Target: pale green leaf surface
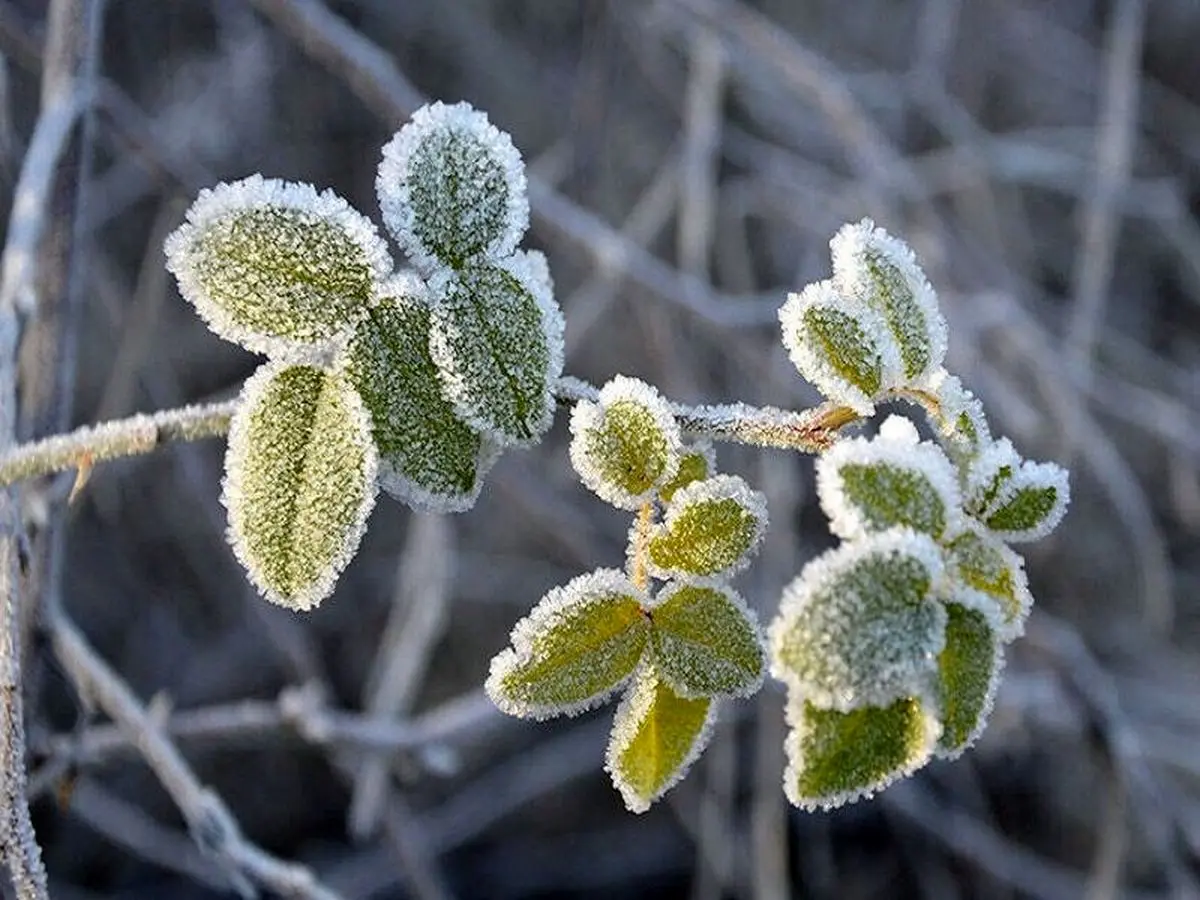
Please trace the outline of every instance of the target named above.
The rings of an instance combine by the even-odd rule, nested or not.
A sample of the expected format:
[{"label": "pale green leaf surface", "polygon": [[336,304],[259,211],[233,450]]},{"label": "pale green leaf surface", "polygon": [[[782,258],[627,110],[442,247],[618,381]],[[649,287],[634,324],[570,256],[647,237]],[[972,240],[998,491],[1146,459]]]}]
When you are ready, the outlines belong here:
[{"label": "pale green leaf surface", "polygon": [[655,529],[648,543],[648,559],[651,571],[663,577],[717,576],[729,574],[743,568],[760,541],[767,524],[766,497],[751,488],[738,476],[720,475],[689,485],[675,494],[663,523]]},{"label": "pale green leaf surface", "polygon": [[377,300],[357,328],[347,350],[348,373],[372,415],[374,439],[380,454],[380,484],[386,492],[415,508],[441,512],[466,510],[475,503],[485,472],[495,455],[488,441],[460,419],[442,395],[437,370],[429,351],[430,309],[422,282],[413,275],[398,276],[380,287]]},{"label": "pale green leaf surface", "polygon": [[412,259],[426,273],[442,265],[460,268],[483,257],[501,259],[512,253],[527,228],[529,208],[523,163],[509,136],[490,123],[487,116],[465,103],[449,105],[438,102],[421,108],[384,148],[376,185],[385,224]]},{"label": "pale green leaf surface", "polygon": [[675,477],[681,458],[681,440],[679,430],[669,406],[653,387],[636,379],[617,375],[603,386],[596,402],[580,401],[574,406],[570,424],[571,435],[570,459],[582,482],[604,500],[620,508],[635,510],[652,499],[659,488]]},{"label": "pale green leaf surface", "polygon": [[615,570],[597,570],[550,591],[512,631],[512,646],[494,657],[485,687],[496,706],[510,715],[539,719],[561,714],[575,714],[602,702],[624,683],[641,660],[649,636],[649,622],[641,607],[645,599],[624,574]]},{"label": "pale green leaf surface", "polygon": [[994,699],[1002,663],[1001,645],[986,616],[979,611],[954,603],[949,603],[945,645],[938,658],[938,691],[942,732],[938,746],[939,755],[954,757],[960,754],[974,742],[983,730]]},{"label": "pale green leaf surface", "polygon": [[839,293],[829,281],[808,285],[800,294],[792,293],[779,312],[783,341],[793,363],[802,375],[831,400],[850,407],[861,415],[873,415],[875,398],[892,379],[892,374],[899,366],[898,352],[880,315],[862,303]]},{"label": "pale green leaf surface", "polygon": [[1065,514],[1069,499],[1069,486],[1067,471],[1054,464],[1023,461],[1019,468],[1003,486],[984,514],[987,527],[1005,540],[1012,542],[1038,540],[1055,529]]},{"label": "pale green leaf surface", "polygon": [[177,278],[181,292],[216,333],[251,350],[298,361],[314,361],[330,341],[354,325],[366,309],[374,282],[386,276],[392,267],[386,248],[372,223],[331,192],[318,193],[311,186],[255,177],[203,191],[188,212],[187,221],[166,240],[167,267]]},{"label": "pale green leaf surface", "polygon": [[817,484],[821,505],[830,519],[831,530],[843,538],[851,539],[897,526],[905,526],[939,539],[950,525],[957,525],[960,515],[961,499],[954,467],[942,449],[936,444],[918,441],[916,429],[909,420],[899,416],[890,416],[873,439],[855,438],[841,441],[817,461]]},{"label": "pale green leaf surface", "polygon": [[882,314],[900,353],[904,382],[910,384],[917,382],[939,369],[945,356],[947,340],[946,325],[938,309],[936,296],[910,248],[875,225],[869,218],[858,223],[845,225],[831,241],[835,285],[842,293],[859,300]]},{"label": "pale green leaf surface", "polygon": [[996,538],[981,531],[966,531],[950,540],[946,546],[950,571],[955,580],[991,601],[985,604],[978,601],[974,604],[990,615],[993,625],[1005,640],[1011,640],[1020,634],[1032,603],[1022,558]]},{"label": "pale green leaf surface", "polygon": [[944,641],[945,609],[930,594],[931,586],[942,576],[941,550],[925,535],[906,529],[895,529],[842,545],[807,564],[798,578],[785,588],[779,612],[769,631],[772,673],[821,707],[847,711],[863,705],[883,705],[920,691],[930,678]]},{"label": "pale green leaf surface", "polygon": [[270,601],[302,611],[313,607],[332,591],[337,577],[356,549],[375,498],[376,457],[369,416],[345,375],[307,366],[263,365],[243,388],[242,401],[231,422],[222,500],[229,513],[229,535],[234,551],[256,586]]},{"label": "pale green leaf surface", "polygon": [[529,445],[538,441],[551,424],[554,407],[552,388],[562,369],[562,318],[553,298],[544,295],[545,283],[530,272],[525,255],[516,254],[497,263],[476,264],[457,272],[442,270],[429,282],[433,299],[429,348],[440,375],[443,392],[460,418],[501,445]]},{"label": "pale green leaf surface", "polygon": [[630,811],[641,813],[682,778],[708,742],[715,713],[715,701],[704,698],[689,699],[679,695],[648,666],[638,672],[615,716],[605,765]]},{"label": "pale green leaf surface", "polygon": [[676,583],[663,590],[651,611],[654,658],[659,673],[680,695],[689,697],[748,696],[760,687],[764,671],[763,641],[756,618],[738,595],[730,589],[714,585],[693,585]]},{"label": "pale green leaf surface", "polygon": [[788,718],[792,729],[784,743],[789,763],[784,776],[785,794],[794,805],[809,810],[830,809],[870,796],[925,764],[929,759],[938,734],[938,724],[915,697],[901,698],[885,706],[866,706],[846,712],[822,709],[798,696],[789,701]]}]

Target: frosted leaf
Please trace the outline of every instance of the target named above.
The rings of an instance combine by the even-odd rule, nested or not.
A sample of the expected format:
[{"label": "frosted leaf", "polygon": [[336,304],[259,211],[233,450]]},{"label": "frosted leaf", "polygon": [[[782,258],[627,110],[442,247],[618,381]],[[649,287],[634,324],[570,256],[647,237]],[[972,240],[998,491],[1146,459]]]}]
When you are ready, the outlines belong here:
[{"label": "frosted leaf", "polygon": [[883,706],[866,706],[843,712],[820,708],[799,695],[792,695],[787,708],[787,716],[791,729],[785,741],[788,765],[784,775],[784,791],[791,803],[805,810],[829,810],[860,799],[869,798],[895,781],[921,768],[930,758],[939,734],[938,722],[917,697],[905,697]]},{"label": "frosted leaf", "polygon": [[1069,484],[1067,471],[1054,463],[1023,461],[1011,477],[1004,481],[995,497],[987,506],[981,517],[991,531],[1010,543],[1039,540],[1055,529],[1065,514],[1069,501]]},{"label": "frosted leaf", "polygon": [[965,510],[979,518],[984,517],[1000,495],[1002,490],[1020,466],[1021,458],[1007,438],[1001,438],[986,445],[970,463],[965,479],[964,490]]},{"label": "frosted leaf", "polygon": [[644,812],[669,789],[681,780],[708,743],[716,712],[716,701],[708,698],[685,698],[678,695],[650,666],[640,669],[616,712],[606,758],[606,768],[629,810],[636,813]]},{"label": "frosted leaf", "polygon": [[658,493],[659,498],[664,504],[670,502],[677,491],[693,483],[712,477],[716,472],[715,450],[710,442],[705,439],[683,444],[677,472],[670,482],[661,487]]},{"label": "frosted leaf", "polygon": [[903,417],[890,416],[874,439],[855,438],[841,441],[819,458],[816,465],[819,498],[834,533],[848,540],[902,524],[938,539],[950,527],[956,527],[960,517],[961,499],[954,467],[940,447],[932,443],[919,441],[913,424]]},{"label": "frosted leaf", "polygon": [[863,705],[883,705],[926,688],[944,640],[945,610],[929,593],[942,574],[941,550],[927,536],[907,529],[894,529],[847,543],[812,560],[783,592],[779,612],[768,631],[773,675],[801,692],[816,705],[845,712]]},{"label": "frosted leaf", "polygon": [[679,429],[669,406],[655,388],[637,379],[617,375],[603,387],[596,402],[582,400],[574,406],[570,423],[572,438],[569,451],[572,464],[584,484],[607,502],[620,508],[634,510],[653,499],[657,491],[676,476],[682,448]]},{"label": "frosted leaf", "polygon": [[661,675],[677,693],[684,697],[750,696],[761,686],[764,670],[763,640],[756,617],[736,592],[717,584],[676,584],[663,589],[650,612],[655,664]]},{"label": "frosted leaf", "polygon": [[442,397],[438,373],[429,351],[430,311],[425,285],[413,274],[403,274],[379,286],[376,300],[356,329],[346,351],[347,371],[372,416],[374,439],[380,455],[379,480],[385,492],[416,509],[438,512],[463,511],[475,504],[485,473],[498,454],[494,445],[457,417],[452,406]]},{"label": "frosted leaf", "polygon": [[1002,645],[987,616],[977,610],[955,603],[947,603],[946,643],[938,658],[938,697],[942,732],[938,745],[938,755],[954,758],[970,747],[982,732],[993,704],[1003,664]]},{"label": "frosted leaf", "polygon": [[342,373],[275,362],[263,365],[243,386],[240,404],[231,421],[221,501],[229,513],[229,541],[255,586],[272,602],[299,610],[311,609],[332,591],[337,577],[354,554],[375,500],[377,459],[371,435],[370,418],[354,388]]},{"label": "frosted leaf", "polygon": [[1019,637],[1033,601],[1029,589],[1022,558],[999,540],[982,529],[970,528],[945,543],[947,569],[955,584],[959,602],[967,603],[987,615],[992,626],[1004,640],[1009,641]]},{"label": "frosted leaf", "polygon": [[900,352],[904,384],[917,382],[940,369],[945,356],[947,341],[947,326],[938,308],[936,295],[907,244],[875,226],[869,218],[858,223],[843,226],[831,241],[834,284],[839,292],[862,302],[876,310],[883,316]]},{"label": "frosted leaf", "polygon": [[316,361],[328,343],[355,323],[365,311],[374,282],[388,275],[392,265],[385,245],[371,222],[330,191],[319,193],[311,186],[255,176],[202,191],[187,213],[186,221],[165,240],[166,266],[178,279],[180,291],[215,333],[250,350],[298,361]]},{"label": "frosted leaf", "polygon": [[622,572],[604,568],[579,577],[548,592],[529,614],[514,626],[511,636],[512,646],[493,658],[485,689],[498,708],[513,716],[540,719],[562,714],[572,715],[600,704],[625,683],[640,661],[649,635],[649,623],[641,608],[647,599]]},{"label": "frosted leaf", "polygon": [[420,108],[385,147],[375,184],[385,224],[418,267],[428,273],[443,265],[459,268],[482,257],[501,258],[513,253],[528,225],[529,210],[523,162],[510,137],[489,122],[487,115],[462,102],[450,106],[439,102]]},{"label": "frosted leaf", "polygon": [[442,269],[429,282],[433,298],[430,340],[431,355],[438,368],[444,394],[464,421],[504,446],[535,444],[551,424],[554,408],[553,387],[563,368],[563,325],[561,312],[525,254],[515,254],[497,263],[473,265],[458,272]]},{"label": "frosted leaf", "polygon": [[647,560],[650,571],[660,577],[724,576],[744,568],[760,541],[767,525],[767,510],[765,496],[751,489],[740,476],[718,475],[703,481],[695,482],[677,491],[668,507],[665,521],[654,528],[647,546]]},{"label": "frosted leaf", "polygon": [[799,373],[831,400],[851,408],[863,416],[873,415],[875,397],[893,381],[899,364],[898,350],[881,315],[861,302],[840,294],[829,281],[809,284],[800,294],[791,293],[779,312],[784,345]]},{"label": "frosted leaf", "polygon": [[958,461],[972,458],[991,443],[991,434],[981,403],[961,382],[959,378],[942,369],[930,377],[929,389],[939,401],[941,416],[933,423],[948,449]]}]

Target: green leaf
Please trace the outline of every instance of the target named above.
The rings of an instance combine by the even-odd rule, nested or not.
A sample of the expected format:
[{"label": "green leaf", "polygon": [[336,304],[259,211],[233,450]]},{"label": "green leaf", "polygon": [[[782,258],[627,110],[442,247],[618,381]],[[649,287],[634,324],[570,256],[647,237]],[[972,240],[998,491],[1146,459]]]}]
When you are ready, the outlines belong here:
[{"label": "green leaf", "polygon": [[433,511],[462,511],[474,505],[485,473],[494,456],[490,443],[458,418],[452,406],[442,397],[438,373],[429,352],[430,310],[423,283],[413,275],[395,277],[380,288],[378,299],[358,326],[347,350],[348,373],[372,415],[374,439],[380,453],[380,483],[388,493],[413,507]]},{"label": "green leaf", "polygon": [[872,309],[838,292],[829,281],[810,285],[798,294],[791,294],[779,313],[784,342],[793,363],[804,377],[815,385],[829,399],[850,407],[861,415],[871,415],[874,410],[874,399],[884,386],[894,365],[895,348],[883,322]]},{"label": "green leaf", "polygon": [[552,298],[543,291],[547,283],[532,271],[524,254],[516,254],[497,263],[472,265],[457,272],[442,270],[430,281],[433,297],[430,350],[439,371],[444,395],[453,405],[460,418],[501,445],[528,445],[537,442],[550,426],[554,409],[553,386],[562,370],[562,316]]},{"label": "green leaf", "polygon": [[956,603],[947,603],[948,614],[945,646],[938,658],[938,692],[943,730],[938,745],[939,756],[957,756],[973,744],[985,726],[998,683],[1001,663],[1000,642],[983,613]]},{"label": "green leaf", "polygon": [[767,518],[765,497],[736,476],[722,475],[691,484],[674,495],[664,522],[656,528],[648,543],[648,556],[651,570],[663,577],[725,575],[744,567],[765,531]]},{"label": "green leaf", "polygon": [[636,379],[617,375],[603,386],[596,402],[579,401],[573,411],[570,426],[571,433],[570,458],[582,481],[601,498],[620,508],[635,510],[653,499],[655,492],[677,474],[681,453],[680,433],[669,405],[653,387]]},{"label": "green leaf", "polygon": [[523,163],[509,136],[492,125],[485,114],[464,103],[446,105],[439,102],[421,108],[385,147],[376,185],[385,224],[417,265],[428,273],[443,265],[460,268],[483,257],[500,259],[512,253],[527,228],[529,212]]},{"label": "green leaf", "polygon": [[883,230],[875,227],[869,218],[856,224],[844,226],[831,242],[835,285],[844,293],[859,300],[882,314],[898,347],[905,381],[911,383],[934,372],[941,366],[946,350],[946,325],[938,309],[936,296],[909,247]]},{"label": "green leaf", "polygon": [[707,479],[715,474],[715,461],[712,445],[706,442],[688,449],[683,448],[676,474],[670,481],[659,489],[658,495],[663,504],[670,503],[676,492],[693,483]]},{"label": "green leaf", "polygon": [[882,705],[921,691],[932,677],[936,655],[943,647],[946,612],[929,592],[942,573],[941,551],[927,536],[905,529],[895,529],[842,545],[807,564],[799,577],[785,588],[778,615],[769,630],[773,673],[820,706],[845,711],[864,705]]},{"label": "green leaf", "polygon": [[649,622],[642,610],[643,596],[624,574],[615,570],[597,570],[550,591],[512,631],[512,647],[494,657],[485,687],[496,706],[510,715],[539,719],[561,714],[574,714],[600,703],[623,684],[641,660],[649,634]]},{"label": "green leaf", "polygon": [[166,240],[167,268],[177,276],[181,292],[216,334],[256,352],[315,361],[326,344],[355,323],[367,309],[373,282],[386,276],[392,266],[385,246],[370,222],[329,191],[319,194],[312,186],[255,177],[203,191],[188,212],[187,221]]},{"label": "green leaf", "polygon": [[312,367],[268,363],[244,384],[241,403],[231,422],[222,500],[229,513],[229,534],[234,551],[256,586],[270,601],[302,611],[313,607],[332,591],[337,577],[356,549],[375,499],[376,453],[371,437],[370,418],[345,375]]},{"label": "green leaf", "polygon": [[794,805],[808,810],[831,809],[871,795],[924,765],[928,760],[938,733],[937,723],[914,697],[905,697],[884,706],[866,706],[846,712],[822,709],[801,698],[794,698],[789,705],[789,719],[792,729],[785,742],[789,763],[784,779],[785,793]]},{"label": "green leaf", "polygon": [[1067,472],[1055,464],[1023,461],[1018,470],[1002,489],[999,498],[990,505],[985,520],[988,528],[1010,542],[1036,540],[1050,533],[1064,517],[1069,500],[1069,488]]},{"label": "green leaf", "polygon": [[730,589],[713,586],[674,584],[664,590],[651,612],[653,644],[656,664],[661,676],[679,694],[686,697],[749,696],[761,686],[764,667],[762,639],[756,619],[739,596]]},{"label": "green leaf", "polygon": [[994,611],[992,615],[993,625],[1005,640],[1010,640],[1020,635],[1032,602],[1021,557],[995,538],[985,534],[968,531],[957,536],[946,545],[952,574],[963,586],[982,595],[987,602],[973,604]]},{"label": "green leaf", "polygon": [[916,429],[909,420],[899,416],[890,416],[875,439],[857,438],[841,441],[817,461],[817,483],[821,505],[831,519],[830,530],[847,540],[897,526],[906,526],[940,539],[950,522],[957,524],[961,503],[955,469],[941,448],[935,444],[918,441]]},{"label": "green leaf", "polygon": [[704,698],[689,699],[680,696],[648,666],[639,671],[616,714],[607,754],[606,766],[629,811],[641,813],[681,779],[707,743],[715,710],[714,700]]}]

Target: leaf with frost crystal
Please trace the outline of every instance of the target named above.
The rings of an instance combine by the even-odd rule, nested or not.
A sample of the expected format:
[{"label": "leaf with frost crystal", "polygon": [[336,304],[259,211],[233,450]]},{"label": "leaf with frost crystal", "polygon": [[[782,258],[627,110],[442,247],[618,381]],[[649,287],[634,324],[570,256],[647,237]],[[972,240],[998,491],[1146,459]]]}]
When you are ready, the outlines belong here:
[{"label": "leaf with frost crystal", "polygon": [[779,312],[783,341],[791,360],[802,376],[814,385],[829,399],[853,409],[861,415],[868,416],[874,413],[874,399],[891,380],[899,362],[897,349],[880,315],[862,303],[839,293],[830,281],[809,284],[800,294],[791,293]]},{"label": "leaf with frost crystal", "polygon": [[655,663],[662,678],[683,697],[750,696],[761,686],[764,669],[762,639],[756,617],[734,591],[717,585],[693,585],[676,583],[663,590],[652,609],[652,641]]},{"label": "leaf with frost crystal", "polygon": [[719,475],[709,479],[691,484],[675,493],[663,523],[655,528],[647,545],[649,566],[652,572],[662,577],[713,576],[729,574],[744,567],[766,529],[767,513],[765,497],[751,488],[738,476]]},{"label": "leaf with frost crystal", "polygon": [[944,641],[945,609],[929,593],[942,574],[941,551],[927,536],[907,529],[894,529],[847,543],[811,561],[783,592],[779,613],[768,631],[773,673],[819,706],[845,712],[863,705],[883,705],[920,691],[928,681]]},{"label": "leaf with frost crystal", "polygon": [[958,586],[956,593],[968,592],[973,601],[969,604],[987,615],[992,626],[1005,641],[1012,640],[1022,634],[1024,621],[1032,605],[1032,601],[1022,558],[993,536],[980,529],[964,531],[946,543],[947,570]]},{"label": "leaf with frost crystal", "polygon": [[230,426],[222,500],[229,513],[229,537],[236,556],[246,568],[252,582],[270,601],[302,611],[313,607],[332,591],[337,577],[355,552],[375,499],[376,452],[371,436],[370,416],[344,373],[268,362],[247,380]]},{"label": "leaf with frost crystal", "polygon": [[431,355],[438,368],[444,394],[463,420],[502,446],[535,444],[551,424],[555,401],[552,390],[563,366],[563,323],[560,309],[546,290],[548,285],[522,252],[498,262],[472,265],[458,272],[441,269],[429,283],[433,298],[430,340]]},{"label": "leaf with frost crystal", "polygon": [[330,191],[318,194],[314,187],[255,176],[203,191],[187,213],[187,221],[165,241],[167,268],[176,276],[181,292],[215,333],[253,351],[300,360],[315,359],[327,343],[357,322],[369,302],[373,282],[386,277],[392,267],[387,250],[371,222]]},{"label": "leaf with frost crystal", "polygon": [[658,494],[659,498],[664,504],[671,502],[676,492],[692,483],[704,480],[714,475],[716,471],[715,452],[710,441],[699,441],[683,446],[677,471],[672,480],[660,488]]},{"label": "leaf with frost crystal", "polygon": [[1038,540],[1053,531],[1065,514],[1069,499],[1069,486],[1067,471],[1052,463],[1041,463],[1022,461],[1018,469],[1001,486],[996,497],[988,506],[982,517],[988,528],[1006,541],[1013,542]]},{"label": "leaf with frost crystal", "polygon": [[947,341],[947,326],[938,308],[936,295],[908,246],[878,227],[868,218],[858,223],[843,226],[831,241],[831,247],[835,286],[843,294],[856,299],[882,314],[899,349],[904,383],[914,383],[940,369],[945,356]]},{"label": "leaf with frost crystal", "polygon": [[930,379],[929,389],[938,401],[940,414],[933,423],[948,450],[957,461],[964,461],[975,456],[991,443],[991,433],[980,401],[961,383],[960,379],[943,369],[934,374]]},{"label": "leaf with frost crystal", "polygon": [[415,508],[438,512],[461,511],[473,506],[484,476],[496,454],[491,442],[460,420],[441,393],[437,369],[429,353],[430,308],[424,284],[413,274],[396,276],[377,288],[378,298],[355,330],[346,352],[347,372],[372,415],[374,439],[380,454],[379,483],[391,496]]},{"label": "leaf with frost crystal", "polygon": [[493,701],[503,712],[519,717],[540,719],[561,714],[574,714],[599,704],[622,685],[640,662],[649,635],[649,623],[641,608],[645,597],[622,572],[605,568],[576,578],[564,586],[552,589],[512,631],[512,646],[493,658],[485,689]]},{"label": "leaf with frost crystal", "polygon": [[657,490],[676,476],[681,456],[680,432],[670,407],[655,388],[637,379],[617,375],[603,386],[596,401],[580,401],[574,406],[570,424],[572,438],[569,451],[572,464],[584,484],[607,502],[620,508],[634,510],[653,499]]},{"label": "leaf with frost crystal", "polygon": [[961,501],[954,467],[938,445],[918,441],[917,431],[910,421],[900,416],[890,416],[875,439],[856,438],[840,442],[817,460],[817,484],[821,505],[830,519],[831,531],[844,538],[849,539],[896,526],[906,526],[939,539],[949,526],[958,525]]},{"label": "leaf with frost crystal", "polygon": [[793,697],[788,704],[788,719],[792,729],[784,743],[789,763],[784,776],[785,794],[794,805],[807,810],[828,810],[870,796],[921,767],[929,760],[938,735],[938,724],[915,697],[902,698],[884,706],[866,706],[845,712],[822,709],[799,697]]},{"label": "leaf with frost crystal", "polygon": [[1001,644],[986,615],[975,609],[952,602],[946,604],[948,614],[945,645],[938,658],[938,692],[942,730],[938,746],[938,755],[956,757],[973,744],[983,730],[994,700],[1002,665]]},{"label": "leaf with frost crystal", "polygon": [[443,264],[457,269],[481,257],[500,258],[512,254],[528,225],[527,185],[522,161],[509,136],[490,123],[487,116],[464,102],[450,105],[438,102],[418,109],[410,120],[384,148],[376,182],[377,192],[385,224],[417,266],[429,273]]},{"label": "leaf with frost crystal", "polygon": [[716,710],[715,701],[707,698],[685,698],[680,696],[649,666],[639,671],[616,713],[606,759],[606,768],[630,811],[637,813],[644,812],[669,789],[681,780],[707,744]]}]

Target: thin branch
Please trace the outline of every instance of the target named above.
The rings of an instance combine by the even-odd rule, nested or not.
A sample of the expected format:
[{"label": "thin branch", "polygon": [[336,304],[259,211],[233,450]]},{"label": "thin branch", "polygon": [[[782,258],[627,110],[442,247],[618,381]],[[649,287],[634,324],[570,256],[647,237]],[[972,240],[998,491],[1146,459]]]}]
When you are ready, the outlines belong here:
[{"label": "thin branch", "polygon": [[194,841],[220,867],[233,887],[246,897],[258,896],[255,885],[262,885],[284,896],[314,900],[338,900],[338,896],[320,884],[311,871],[304,866],[279,860],[242,836],[238,824],[220,797],[200,782],[183,757],[128,685],[97,653],[57,603],[47,603],[47,621],[54,651],[78,691],[101,709],[135,741],[140,753],[183,815]]},{"label": "thin branch", "polygon": [[140,414],[129,418],[81,428],[72,432],[16,447],[0,457],[0,485],[9,485],[17,481],[72,469],[88,469],[97,462],[149,453],[170,441],[188,441],[221,436],[227,433],[230,419],[237,407],[237,399],[204,405],[193,405],[149,415]]}]

